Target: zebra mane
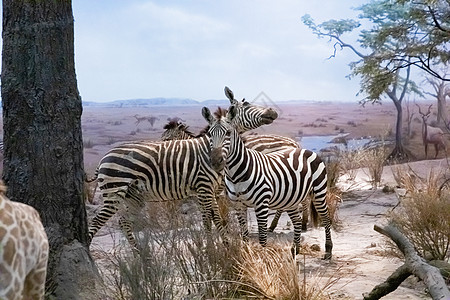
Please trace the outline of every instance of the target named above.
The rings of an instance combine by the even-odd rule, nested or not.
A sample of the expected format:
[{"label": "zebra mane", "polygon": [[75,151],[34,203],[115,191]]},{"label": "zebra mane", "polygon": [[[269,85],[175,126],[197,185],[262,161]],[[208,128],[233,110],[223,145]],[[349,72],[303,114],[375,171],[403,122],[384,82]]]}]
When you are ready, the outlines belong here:
[{"label": "zebra mane", "polygon": [[218,119],[219,119],[226,116],[228,111],[226,111],[228,110],[220,107],[219,106],[215,112],[214,111],[214,116]]},{"label": "zebra mane", "polygon": [[162,128],[166,130],[176,129],[178,128],[183,131],[187,134],[191,136],[195,136],[194,135],[189,129],[189,128],[190,127],[185,124],[175,120],[171,120]]}]

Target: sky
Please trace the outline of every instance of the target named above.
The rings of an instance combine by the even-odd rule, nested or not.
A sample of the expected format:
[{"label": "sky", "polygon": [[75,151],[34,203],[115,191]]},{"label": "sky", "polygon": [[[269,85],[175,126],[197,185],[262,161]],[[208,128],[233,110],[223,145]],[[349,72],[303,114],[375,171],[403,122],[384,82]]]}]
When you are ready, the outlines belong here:
[{"label": "sky", "polygon": [[348,50],[341,51],[336,58],[327,59],[333,52],[333,44],[326,39],[319,39],[302,23],[301,18],[304,14],[310,14],[318,23],[331,19],[355,18],[358,12],[352,8],[367,1],[305,0],[214,0],[158,1],[136,0],[73,0],[73,11],[75,22],[75,55],[78,86],[83,101],[105,101],[129,99],[162,97],[169,98],[188,98],[200,101],[212,99],[225,99],[223,88],[229,85],[237,98],[245,97],[250,100],[262,92],[275,101],[295,100],[358,101],[359,80],[345,78],[351,72],[347,64],[358,58]]},{"label": "sky", "polygon": [[358,12],[352,8],[368,1],[307,0],[184,0],[151,1],[147,0],[72,0],[75,25],[75,61],[79,92],[83,100],[102,102],[116,100],[163,97],[168,98],[187,98],[199,101],[214,99],[226,99],[223,90],[226,85],[232,89],[237,99],[245,97],[250,100],[262,92],[274,101],[299,100],[338,101],[358,101],[359,82],[357,78],[350,80],[346,77],[350,72],[349,63],[358,58],[349,50],[340,51],[336,58],[328,59],[333,52],[333,43],[325,39],[319,39],[300,21],[303,15],[310,14],[317,23],[332,19],[355,18]]}]

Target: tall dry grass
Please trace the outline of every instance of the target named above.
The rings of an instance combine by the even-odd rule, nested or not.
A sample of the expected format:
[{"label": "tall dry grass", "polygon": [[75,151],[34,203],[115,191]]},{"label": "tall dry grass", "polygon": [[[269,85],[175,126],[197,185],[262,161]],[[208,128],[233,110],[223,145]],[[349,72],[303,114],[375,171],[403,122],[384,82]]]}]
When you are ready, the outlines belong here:
[{"label": "tall dry grass", "polygon": [[443,172],[431,170],[426,178],[422,178],[410,170],[406,170],[398,167],[394,172],[396,180],[400,187],[406,189],[406,196],[401,200],[399,205],[390,215],[391,219],[398,227],[411,241],[416,247],[419,253],[424,257],[430,260],[446,260],[450,259],[450,191],[447,189],[441,189],[444,179]]},{"label": "tall dry grass", "polygon": [[264,297],[268,299],[285,299],[300,300],[313,299],[317,300],[326,299],[330,299],[329,291],[338,280],[337,276],[330,276],[307,278],[306,274],[302,272],[300,263],[294,259],[288,247],[269,247],[263,248],[258,245],[247,244],[243,249],[241,255],[241,260],[238,266],[240,274],[240,280],[253,290],[255,294],[259,293]]},{"label": "tall dry grass", "polygon": [[[327,285],[316,283],[305,286],[298,266],[285,243],[278,247],[262,248],[259,244],[252,246],[241,241],[238,226],[232,222],[228,225],[230,236],[228,243],[224,244],[215,230],[209,233],[202,228],[201,216],[195,202],[172,201],[163,203],[149,203],[133,220],[135,228],[140,229],[135,234],[139,246],[140,254],[133,255],[126,243],[118,245],[110,251],[95,255],[101,257],[104,281],[100,288],[95,291],[101,299],[127,300],[135,299],[243,299],[250,297],[265,297],[269,295],[275,299],[326,299]],[[253,282],[250,278],[257,279]]]},{"label": "tall dry grass", "polygon": [[362,156],[362,167],[366,167],[369,173],[369,177],[373,187],[375,188],[379,186],[381,182],[383,170],[386,163],[387,156],[389,155],[387,148],[383,145],[376,147],[371,149],[363,150],[361,154]]},{"label": "tall dry grass", "polygon": [[104,294],[114,295],[112,299],[122,300],[129,299],[179,299],[187,297],[191,299],[216,298],[225,297],[235,294],[237,289],[236,284],[237,275],[235,269],[236,256],[240,253],[241,243],[240,239],[230,239],[226,245],[221,240],[217,232],[206,233],[201,224],[201,218],[197,208],[185,208],[193,204],[179,201],[171,201],[163,203],[149,203],[133,221],[134,228],[139,230],[135,235],[139,248],[139,254],[132,255],[129,248],[119,247],[102,257],[107,260],[108,271],[105,275]]}]

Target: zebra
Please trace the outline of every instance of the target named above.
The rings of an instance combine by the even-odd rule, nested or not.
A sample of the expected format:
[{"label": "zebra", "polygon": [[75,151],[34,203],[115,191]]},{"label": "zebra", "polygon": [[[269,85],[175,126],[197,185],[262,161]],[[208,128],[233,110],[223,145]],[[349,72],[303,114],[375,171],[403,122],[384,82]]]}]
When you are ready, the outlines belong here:
[{"label": "zebra", "polygon": [[[211,218],[223,238],[225,232],[218,213],[211,213],[215,208],[214,191],[219,186],[223,176],[223,167],[220,160],[216,162],[213,158],[214,151],[210,150],[211,137],[217,135],[212,125],[218,121],[212,120],[205,135],[194,139],[159,142],[142,141],[123,144],[112,149],[102,158],[96,172],[96,177],[104,200],[104,205],[92,220],[89,229],[89,235],[90,241],[98,231],[119,209],[123,205],[125,210],[132,209],[136,197],[141,202],[137,205],[143,205],[141,195],[145,194],[151,199],[157,201],[184,199],[192,195],[197,195],[201,208],[203,224],[209,231]],[[230,106],[235,107],[238,116],[234,120],[234,126],[244,131],[256,128],[263,125],[272,123],[278,116],[275,110],[254,105],[247,102],[238,102],[233,98]],[[138,250],[137,245],[131,230],[131,223],[122,213],[119,220],[120,226],[133,249]],[[232,93],[226,86],[225,92]]]},{"label": "zebra", "polygon": [[165,131],[162,133],[161,138],[162,141],[177,140],[191,139],[196,137],[189,129],[189,127],[185,124],[179,121],[175,120],[170,120],[163,128]]},{"label": "zebra", "polygon": [[[246,148],[241,136],[231,123],[236,116],[236,110],[231,106],[227,115],[223,114],[214,116],[205,108],[204,116],[210,123],[213,119],[220,120],[227,119],[229,122],[217,122],[212,126],[216,127],[226,126],[219,132],[227,132],[226,136],[220,138],[225,156],[225,181],[227,197],[241,205],[241,213],[245,212],[243,206],[254,207],[257,219],[259,235],[259,241],[262,246],[267,246],[267,222],[269,209],[281,209],[287,212],[294,226],[294,240],[292,250],[294,255],[299,253],[301,229],[300,205],[311,192],[314,196],[311,202],[312,217],[320,216],[325,229],[325,254],[324,259],[331,259],[332,254],[331,223],[326,200],[327,188],[327,177],[325,165],[317,154],[309,150],[296,148],[266,154]],[[218,137],[212,137],[213,141]]]},{"label": "zebra", "polygon": [[[277,151],[295,148],[302,148],[294,139],[278,135],[268,134],[261,135],[251,134],[242,138],[246,147],[266,154]],[[171,120],[163,127],[166,130],[161,134],[161,139],[166,141],[171,140],[189,139],[197,137],[189,130],[189,126],[176,120]],[[308,213],[308,207],[309,201],[302,201],[302,230],[307,231]],[[281,210],[277,210],[268,229],[268,232],[274,232],[283,211]],[[248,237],[248,229],[241,228],[244,237]]]}]

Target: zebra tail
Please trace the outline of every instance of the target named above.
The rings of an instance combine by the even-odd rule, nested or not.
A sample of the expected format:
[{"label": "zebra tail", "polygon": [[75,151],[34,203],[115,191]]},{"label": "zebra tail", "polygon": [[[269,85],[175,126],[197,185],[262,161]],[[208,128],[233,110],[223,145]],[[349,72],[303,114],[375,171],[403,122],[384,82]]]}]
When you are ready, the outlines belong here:
[{"label": "zebra tail", "polygon": [[309,212],[310,210],[310,217],[311,223],[316,229],[319,225],[319,215],[317,210],[314,204],[314,199],[311,199],[310,203],[310,207]]},{"label": "zebra tail", "polygon": [[97,180],[98,176],[98,169],[96,169],[94,176],[93,176],[89,178],[88,177],[86,173],[85,174],[85,180],[83,180],[87,183],[90,183],[96,180]]}]

